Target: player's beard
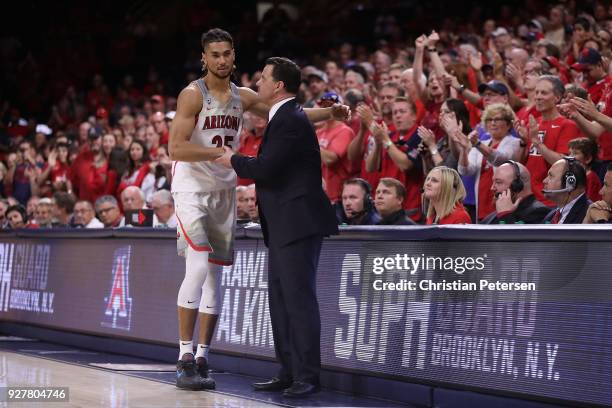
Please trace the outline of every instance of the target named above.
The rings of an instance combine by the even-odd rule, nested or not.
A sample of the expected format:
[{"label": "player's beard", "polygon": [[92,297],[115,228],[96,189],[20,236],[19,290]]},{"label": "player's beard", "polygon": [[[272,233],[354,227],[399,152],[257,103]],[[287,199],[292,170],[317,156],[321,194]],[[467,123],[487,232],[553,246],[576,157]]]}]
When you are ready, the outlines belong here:
[{"label": "player's beard", "polygon": [[229,78],[232,74],[233,71],[230,69],[227,74],[223,76],[219,74],[220,73],[214,71],[209,68],[208,69],[208,73],[214,76],[219,79],[225,79]]}]

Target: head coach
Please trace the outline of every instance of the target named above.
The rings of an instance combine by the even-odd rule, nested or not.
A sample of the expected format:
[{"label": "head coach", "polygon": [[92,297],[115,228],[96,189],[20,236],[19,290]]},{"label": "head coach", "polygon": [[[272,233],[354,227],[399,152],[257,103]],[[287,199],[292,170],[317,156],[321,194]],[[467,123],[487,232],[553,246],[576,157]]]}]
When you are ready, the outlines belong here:
[{"label": "head coach", "polygon": [[321,162],[318,141],[314,130],[306,115],[295,99],[301,80],[300,67],[287,58],[274,57],[267,60],[261,78],[257,83],[259,99],[270,107],[268,124],[257,157],[240,156],[228,149],[217,162],[234,168],[238,176],[255,180],[260,219],[265,243],[269,249],[268,275],[269,301],[276,355],[282,366],[278,376],[267,382],[254,384],[255,390],[282,391],[285,397],[302,397],[318,391],[320,364],[320,317],[316,293],[316,273],[323,237],[338,233],[335,215],[328,198],[322,188]]}]

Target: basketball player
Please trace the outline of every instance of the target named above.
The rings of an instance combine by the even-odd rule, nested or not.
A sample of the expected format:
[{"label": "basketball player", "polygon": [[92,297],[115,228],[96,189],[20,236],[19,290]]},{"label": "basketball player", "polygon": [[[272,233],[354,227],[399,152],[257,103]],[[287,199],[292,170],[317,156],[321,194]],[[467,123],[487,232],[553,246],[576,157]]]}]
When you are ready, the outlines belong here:
[{"label": "basketball player", "polygon": [[[241,132],[243,111],[249,111],[267,119],[269,107],[260,101],[257,94],[252,89],[236,87],[229,79],[234,69],[235,56],[232,36],[225,31],[217,28],[204,33],[201,40],[204,76],[188,85],[179,94],[176,113],[170,131],[170,155],[174,161],[172,187],[178,221],[177,236],[177,247],[179,254],[186,256],[186,273],[178,294],[179,344],[180,348],[176,382],[177,387],[191,390],[215,389],[215,382],[208,374],[208,353],[219,312],[219,284],[222,265],[232,265],[234,234],[236,219],[235,197],[236,175],[234,171],[211,162],[224,154],[223,145],[237,151]],[[340,120],[349,116],[348,106],[336,105],[331,108],[306,110],[311,121],[327,120],[332,116]],[[197,351],[193,356],[193,332],[198,314],[200,318]]]}]

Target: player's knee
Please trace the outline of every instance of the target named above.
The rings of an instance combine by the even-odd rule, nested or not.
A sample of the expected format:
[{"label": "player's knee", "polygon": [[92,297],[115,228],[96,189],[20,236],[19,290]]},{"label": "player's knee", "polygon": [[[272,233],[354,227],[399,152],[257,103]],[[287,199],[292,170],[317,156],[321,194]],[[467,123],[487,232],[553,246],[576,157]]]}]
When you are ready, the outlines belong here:
[{"label": "player's knee", "polygon": [[202,287],[202,294],[199,311],[202,313],[213,314],[219,314],[220,310],[219,303],[220,303],[219,292],[220,291],[219,284],[219,270],[211,269],[207,278],[204,283]]},{"label": "player's knee", "polygon": [[190,281],[184,280],[179,291],[177,301],[178,306],[190,309],[198,309],[202,296],[201,286],[195,286]]},{"label": "player's knee", "polygon": [[199,306],[201,302],[201,298],[199,295],[198,297],[182,296],[179,293],[179,296],[177,300],[177,306],[189,309],[197,309]]}]

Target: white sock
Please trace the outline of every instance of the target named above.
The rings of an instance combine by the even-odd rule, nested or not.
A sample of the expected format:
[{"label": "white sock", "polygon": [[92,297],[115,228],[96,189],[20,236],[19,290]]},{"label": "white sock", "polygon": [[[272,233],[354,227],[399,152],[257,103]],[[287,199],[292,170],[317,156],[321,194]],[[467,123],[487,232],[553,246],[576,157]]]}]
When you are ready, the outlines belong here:
[{"label": "white sock", "polygon": [[179,343],[180,350],[179,353],[179,360],[181,359],[183,355],[187,353],[192,354],[193,354],[193,341],[186,341],[180,340]]},{"label": "white sock", "polygon": [[208,354],[210,346],[209,345],[199,344],[198,344],[195,357],[197,359],[198,357],[202,357],[206,359],[208,362]]}]

